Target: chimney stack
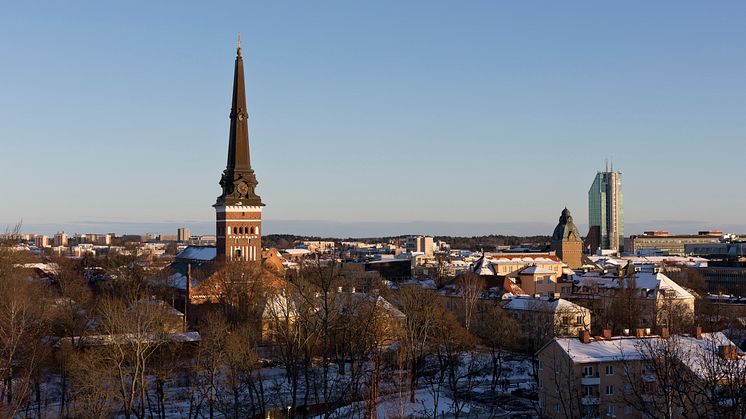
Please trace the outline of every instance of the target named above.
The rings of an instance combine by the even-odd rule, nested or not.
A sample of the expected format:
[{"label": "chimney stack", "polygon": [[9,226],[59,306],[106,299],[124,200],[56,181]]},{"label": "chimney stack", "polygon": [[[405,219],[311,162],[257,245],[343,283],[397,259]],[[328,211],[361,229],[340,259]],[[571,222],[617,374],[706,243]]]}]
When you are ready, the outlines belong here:
[{"label": "chimney stack", "polygon": [[636,334],[634,335],[638,338],[641,338],[645,336],[645,330],[641,328],[637,328],[635,331]]},{"label": "chimney stack", "polygon": [[670,337],[669,328],[667,327],[662,327],[660,336],[663,338],[668,338]]},{"label": "chimney stack", "polygon": [[584,330],[580,332],[580,339],[582,343],[586,344],[590,343],[591,336],[589,331],[585,330]]},{"label": "chimney stack", "polygon": [[612,338],[612,330],[609,328],[605,328],[603,331],[603,338],[608,340]]},{"label": "chimney stack", "polygon": [[736,345],[725,345],[723,346],[719,346],[719,356],[724,360],[729,361],[738,360],[738,351]]},{"label": "chimney stack", "polygon": [[694,336],[696,339],[701,340],[702,338],[702,327],[700,326],[696,326],[694,334]]}]

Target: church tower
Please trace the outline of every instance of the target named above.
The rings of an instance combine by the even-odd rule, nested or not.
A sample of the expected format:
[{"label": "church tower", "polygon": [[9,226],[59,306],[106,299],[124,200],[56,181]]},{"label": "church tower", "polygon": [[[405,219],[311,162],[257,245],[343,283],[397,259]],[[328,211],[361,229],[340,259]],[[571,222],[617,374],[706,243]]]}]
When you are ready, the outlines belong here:
[{"label": "church tower", "polygon": [[552,248],[560,259],[568,265],[572,269],[580,268],[583,264],[582,259],[582,251],[583,243],[569,210],[565,207],[559,219],[559,222],[554,231],[551,244]]},{"label": "church tower", "polygon": [[251,167],[248,134],[248,117],[246,103],[243,64],[239,37],[234,73],[227,164],[220,181],[222,192],[213,206],[216,212],[217,259],[256,261],[261,259],[261,217],[264,204],[254,190],[258,183],[254,172]]}]

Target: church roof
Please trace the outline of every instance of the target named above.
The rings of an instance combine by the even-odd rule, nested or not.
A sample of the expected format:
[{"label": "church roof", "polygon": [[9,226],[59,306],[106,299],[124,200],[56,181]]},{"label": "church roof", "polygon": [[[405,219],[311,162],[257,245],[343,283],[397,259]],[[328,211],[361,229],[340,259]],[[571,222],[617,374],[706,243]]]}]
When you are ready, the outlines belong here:
[{"label": "church roof", "polygon": [[235,62],[231,109],[230,114],[230,131],[227,164],[220,181],[223,193],[217,198],[216,206],[225,205],[240,205],[263,206],[261,199],[254,191],[258,183],[250,162],[250,154],[248,130],[248,117],[246,100],[243,62],[239,40]]},{"label": "church roof", "polygon": [[574,222],[571,213],[566,207],[559,218],[559,222],[554,231],[552,238],[553,242],[569,241],[576,242],[581,242],[582,240],[578,230]]}]

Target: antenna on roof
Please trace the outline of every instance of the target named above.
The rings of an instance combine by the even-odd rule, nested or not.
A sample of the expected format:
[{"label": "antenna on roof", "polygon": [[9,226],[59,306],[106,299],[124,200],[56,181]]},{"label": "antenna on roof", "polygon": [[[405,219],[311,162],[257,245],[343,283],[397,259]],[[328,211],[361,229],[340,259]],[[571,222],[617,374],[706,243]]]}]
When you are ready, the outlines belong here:
[{"label": "antenna on roof", "polygon": [[610,168],[612,173],[614,170],[613,156],[611,159],[611,166]]},{"label": "antenna on roof", "polygon": [[609,168],[609,162],[608,158],[605,158],[604,163],[605,161],[605,172],[608,172]]}]

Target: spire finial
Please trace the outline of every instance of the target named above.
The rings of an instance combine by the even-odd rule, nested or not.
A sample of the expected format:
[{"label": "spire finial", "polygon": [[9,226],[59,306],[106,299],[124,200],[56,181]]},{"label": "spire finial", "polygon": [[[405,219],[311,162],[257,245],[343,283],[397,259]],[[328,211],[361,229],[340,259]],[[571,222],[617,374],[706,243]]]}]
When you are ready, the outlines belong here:
[{"label": "spire finial", "polygon": [[238,32],[237,43],[237,55],[240,56],[241,56],[241,43],[240,32]]}]

